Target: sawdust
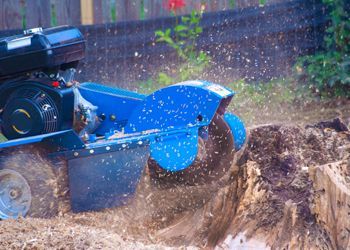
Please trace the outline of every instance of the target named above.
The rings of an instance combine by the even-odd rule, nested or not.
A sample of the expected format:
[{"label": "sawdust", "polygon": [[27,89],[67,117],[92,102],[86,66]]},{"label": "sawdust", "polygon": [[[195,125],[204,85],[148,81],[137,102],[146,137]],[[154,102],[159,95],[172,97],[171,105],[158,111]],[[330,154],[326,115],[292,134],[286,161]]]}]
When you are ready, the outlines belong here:
[{"label": "sawdust", "polygon": [[252,246],[269,249],[346,249],[350,247],[350,232],[347,218],[350,212],[349,194],[350,190],[350,134],[340,119],[309,126],[264,125],[251,128],[248,144],[235,156],[235,160],[225,175],[212,182],[197,185],[159,186],[145,172],[134,198],[128,206],[97,212],[74,214],[62,210],[59,216],[49,219],[38,219],[30,218],[0,222],[0,249],[143,249],[188,248],[192,246],[201,248],[234,249]]}]

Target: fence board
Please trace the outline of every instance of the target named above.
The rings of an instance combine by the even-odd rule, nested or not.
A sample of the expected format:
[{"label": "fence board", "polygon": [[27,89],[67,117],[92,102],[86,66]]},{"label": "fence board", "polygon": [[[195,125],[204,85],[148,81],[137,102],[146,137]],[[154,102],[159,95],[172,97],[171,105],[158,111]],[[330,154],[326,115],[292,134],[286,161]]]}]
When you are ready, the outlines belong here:
[{"label": "fence board", "polygon": [[140,15],[141,1],[139,0],[130,0],[126,2],[128,2],[127,9],[127,13],[129,13],[128,16],[129,14],[128,20],[136,20],[140,19]]},{"label": "fence board", "polygon": [[94,22],[95,24],[108,23],[113,22],[112,17],[111,13],[112,13],[111,9],[112,5],[115,5],[115,2],[110,0],[93,0],[93,6],[94,18]]},{"label": "fence board", "polygon": [[[322,48],[324,32],[328,22],[326,18],[327,9],[320,1],[308,0],[297,0],[279,4],[256,8],[240,9],[205,14],[201,24],[203,28],[203,33],[198,40],[198,45],[203,49],[210,52],[213,62],[214,68],[220,68],[220,72],[208,73],[208,80],[216,80],[209,77],[228,75],[233,79],[242,78],[256,81],[269,79],[285,74],[298,56],[314,52]],[[175,18],[168,17],[158,20],[147,20],[143,22],[131,21],[113,24],[84,26],[79,26],[87,41],[86,58],[80,66],[78,80],[105,82],[113,82],[125,87],[131,82],[145,80],[159,72],[159,68],[172,68],[177,62],[172,49],[161,43],[154,43],[154,34],[156,30],[173,27],[175,23]],[[10,31],[1,31],[0,36],[15,34]]]},{"label": "fence board", "polygon": [[27,0],[25,4],[26,13],[25,18],[26,16],[26,28],[41,27],[50,27],[51,25],[51,10],[50,1],[46,0]]},{"label": "fence board", "polygon": [[116,3],[116,15],[117,21],[121,21],[136,20],[140,19],[140,12],[141,4],[140,0],[117,0]]},{"label": "fence board", "polygon": [[[230,0],[201,0],[203,1],[199,1],[205,5],[205,12],[214,12],[218,11],[229,10],[230,8]],[[248,0],[250,1],[252,0]]]},{"label": "fence board", "polygon": [[[231,79],[242,78],[255,81],[262,81],[284,75],[290,68],[297,56],[314,52],[321,48],[325,27],[327,23],[322,12],[324,5],[317,3],[312,0],[298,0],[283,4],[271,5],[260,8],[239,9],[205,14],[201,24],[203,28],[203,32],[198,41],[199,46],[206,51],[210,51],[211,58],[219,70],[207,77],[224,75]],[[172,49],[162,43],[154,43],[154,31],[171,27],[175,24],[175,18],[168,17],[158,20],[149,20],[142,22],[135,22],[131,21],[103,26],[88,26],[85,34],[89,34],[85,64],[81,68],[81,80],[113,82],[121,86],[128,87],[128,83],[147,79],[158,72],[160,68],[171,68],[178,63]],[[135,57],[135,51],[139,56]],[[208,80],[220,80],[208,78]]]},{"label": "fence board", "polygon": [[236,0],[235,3],[235,7],[238,8],[244,8],[254,6],[259,6],[259,0]]},{"label": "fence board", "polygon": [[57,25],[66,25],[64,24],[73,25],[77,25],[81,24],[81,10],[80,1],[74,0],[51,0],[56,12]]},{"label": "fence board", "polygon": [[266,3],[266,5],[271,5],[272,4],[286,2],[286,0],[267,0]]},{"label": "fence board", "polygon": [[23,5],[21,4],[21,0],[10,0],[12,1],[4,0],[0,0],[0,29],[15,29],[22,28],[22,22],[23,20],[21,12]]},{"label": "fence board", "polygon": [[228,10],[232,9],[231,2],[230,0],[223,0],[222,3],[222,10]]},{"label": "fence board", "polygon": [[105,23],[105,20],[104,20],[107,13],[104,13],[105,9],[103,7],[104,3],[105,5],[107,1],[99,0],[93,0],[93,18],[94,24],[98,24]]},{"label": "fence board", "polygon": [[219,1],[217,0],[214,0],[210,1],[210,10],[214,12],[215,11],[219,11]]},{"label": "fence board", "polygon": [[145,16],[146,19],[162,17],[171,15],[170,14],[170,11],[166,10],[164,4],[165,3],[161,0],[144,0]]},{"label": "fence board", "polygon": [[[192,12],[192,10],[200,10],[201,4],[202,1],[200,0],[194,0],[186,2],[186,4],[184,8],[180,10],[177,14],[181,15],[188,14]],[[167,15],[169,15],[168,13]]]},{"label": "fence board", "polygon": [[211,1],[209,0],[203,0],[199,2],[201,3],[199,4],[204,5],[205,9],[204,12],[210,12],[211,10]]},{"label": "fence board", "polygon": [[[119,21],[123,21],[158,18],[172,15],[170,11],[164,8],[164,4],[165,0],[0,0],[0,29],[7,29],[22,28],[24,23],[28,27],[41,26],[48,27],[51,25],[56,25],[69,24],[73,25],[82,24],[96,24],[109,23]],[[177,15],[189,14],[193,10],[200,10],[203,3],[206,7],[204,12],[213,12],[225,10],[255,6],[259,6],[259,0],[194,0],[190,1],[186,1],[186,6],[176,12]],[[291,0],[266,0],[266,6],[275,3],[287,2]],[[23,23],[23,12],[25,18]]]},{"label": "fence board", "polygon": [[228,0],[216,0],[212,1],[215,2],[215,9],[211,10],[214,11],[218,11],[229,10],[230,8],[230,1]]}]

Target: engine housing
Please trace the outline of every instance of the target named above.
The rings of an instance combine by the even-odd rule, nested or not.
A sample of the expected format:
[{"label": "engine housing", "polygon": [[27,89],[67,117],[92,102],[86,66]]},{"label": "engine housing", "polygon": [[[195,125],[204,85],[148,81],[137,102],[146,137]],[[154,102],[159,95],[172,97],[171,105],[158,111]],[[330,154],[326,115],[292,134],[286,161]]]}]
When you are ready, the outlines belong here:
[{"label": "engine housing", "polygon": [[25,80],[27,81],[12,82],[8,84],[7,88],[2,85],[0,89],[0,109],[2,110],[1,117],[1,124],[2,132],[6,138],[11,139],[20,138],[48,133],[62,130],[72,128],[74,107],[74,94],[71,88],[54,88],[47,83],[33,80]]}]

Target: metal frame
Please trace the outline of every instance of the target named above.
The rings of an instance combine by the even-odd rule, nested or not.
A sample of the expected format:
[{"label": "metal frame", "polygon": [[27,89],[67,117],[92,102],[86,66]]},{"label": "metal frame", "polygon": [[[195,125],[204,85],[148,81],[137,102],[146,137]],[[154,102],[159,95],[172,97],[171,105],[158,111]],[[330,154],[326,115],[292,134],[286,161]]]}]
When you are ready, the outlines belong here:
[{"label": "metal frame", "polygon": [[[169,171],[181,171],[191,165],[197,155],[198,147],[198,136],[206,138],[207,128],[215,114],[224,115],[226,109],[234,94],[232,90],[216,84],[203,81],[187,81],[161,89],[147,96],[124,90],[104,86],[93,83],[84,83],[80,85],[79,89],[82,96],[98,108],[98,115],[107,117],[93,135],[89,135],[90,141],[84,141],[73,130],[69,130],[8,141],[0,143],[0,149],[4,148],[37,143],[47,143],[52,150],[51,157],[62,157],[68,162],[71,203],[74,212],[92,210],[119,205],[133,195],[138,181],[149,157],[156,161],[161,167]],[[236,146],[238,150],[245,142],[245,131],[243,123],[235,116],[226,114],[225,119],[230,126],[234,137],[237,137]]]}]

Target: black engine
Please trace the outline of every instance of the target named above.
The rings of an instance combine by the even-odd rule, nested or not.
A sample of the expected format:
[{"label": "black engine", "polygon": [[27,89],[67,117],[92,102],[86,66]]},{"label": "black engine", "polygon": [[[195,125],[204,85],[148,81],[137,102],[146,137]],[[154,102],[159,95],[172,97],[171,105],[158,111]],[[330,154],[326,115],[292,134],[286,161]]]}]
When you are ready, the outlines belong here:
[{"label": "black engine", "polygon": [[8,139],[12,139],[53,132],[65,129],[71,128],[73,121],[74,99],[74,94],[71,88],[54,88],[43,83],[32,80],[28,80],[12,83],[11,83],[9,87],[0,94],[1,101],[5,99],[7,100],[0,105],[2,111],[1,114],[1,122],[2,132]]},{"label": "black engine", "polygon": [[59,111],[54,101],[48,93],[38,88],[31,88],[27,86],[14,91],[9,98],[4,108],[4,111],[2,116],[3,124],[3,132],[7,138],[15,138],[23,135],[27,136],[36,135],[42,133],[48,133],[56,131],[59,129]]},{"label": "black engine", "polygon": [[85,43],[83,36],[78,29],[67,26],[62,26],[43,30],[40,28],[28,30],[22,34],[4,38],[0,38],[0,111],[1,131],[8,139],[12,139],[25,137],[54,132],[66,129],[72,128],[74,108],[74,94],[71,85],[75,68],[80,60],[84,57]]}]

